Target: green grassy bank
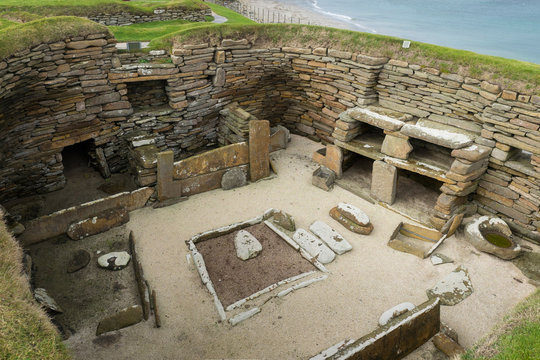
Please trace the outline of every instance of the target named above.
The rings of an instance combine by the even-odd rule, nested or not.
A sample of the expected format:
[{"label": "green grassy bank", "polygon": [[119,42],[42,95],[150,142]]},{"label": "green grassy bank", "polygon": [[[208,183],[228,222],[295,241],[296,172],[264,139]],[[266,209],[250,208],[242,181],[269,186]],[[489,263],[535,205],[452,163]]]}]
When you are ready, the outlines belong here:
[{"label": "green grassy bank", "polygon": [[22,251],[18,244],[7,230],[4,223],[0,219],[0,359],[7,360],[23,359],[58,360],[69,359],[70,357],[55,328],[50,322],[44,312],[36,303],[33,298],[26,275],[23,275],[22,262]]},{"label": "green grassy bank", "polygon": [[494,328],[492,332],[477,345],[468,351],[462,358],[464,360],[482,360],[486,359],[501,360],[534,360],[540,358],[540,289],[519,304],[515,309],[506,316],[501,323]]},{"label": "green grassy bank", "polygon": [[109,33],[109,29],[105,26],[80,17],[53,17],[41,19],[22,24],[14,25],[6,27],[0,31],[0,60],[21,51],[38,45],[44,43],[49,43],[59,41],[74,36],[85,36],[90,34],[103,33]]},{"label": "green grassy bank", "polygon": [[[182,20],[171,20],[169,21],[163,21],[134,24],[126,26],[111,26],[109,27],[118,41],[148,41],[177,32],[203,26],[215,26],[216,24],[206,22],[190,22]],[[227,18],[226,24],[235,24],[240,25],[255,24],[255,22],[229,9],[219,5],[208,3],[207,5],[217,14]]]},{"label": "green grassy bank", "polygon": [[204,2],[197,0],[152,0],[130,1],[128,2],[120,0],[19,0],[0,0],[0,11],[23,11],[44,16],[58,16],[62,15],[81,16],[90,16],[102,13],[108,13],[112,14],[116,13],[127,12],[135,14],[144,14],[152,12],[155,8],[180,8],[189,9],[208,8]]}]

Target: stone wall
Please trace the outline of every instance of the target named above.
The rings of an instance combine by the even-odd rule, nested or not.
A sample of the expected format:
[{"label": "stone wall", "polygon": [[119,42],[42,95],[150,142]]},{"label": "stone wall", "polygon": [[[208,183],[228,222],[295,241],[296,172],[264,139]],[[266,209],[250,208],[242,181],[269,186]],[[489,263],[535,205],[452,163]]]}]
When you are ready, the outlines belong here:
[{"label": "stone wall", "polygon": [[436,69],[424,68],[401,61],[389,60],[380,75],[377,87],[380,105],[395,110],[402,111],[474,137],[476,145],[479,149],[486,147],[491,150],[486,171],[479,171],[471,166],[473,159],[462,158],[460,166],[463,175],[467,176],[466,181],[458,181],[452,188],[448,187],[441,189],[448,194],[446,207],[457,206],[460,197],[451,197],[457,194],[470,194],[478,205],[478,213],[496,215],[508,221],[513,230],[533,240],[540,241],[540,214],[539,210],[540,202],[540,96],[530,96],[502,89],[497,85],[458,75],[442,73]]},{"label": "stone wall", "polygon": [[109,26],[117,26],[128,25],[136,23],[140,23],[169,20],[185,20],[195,22],[201,22],[205,21],[205,16],[211,15],[211,11],[209,8],[205,9],[189,9],[174,8],[170,9],[155,9],[153,13],[145,14],[134,14],[126,12],[111,14],[103,13],[88,17],[90,20]]},{"label": "stone wall", "polygon": [[[66,146],[90,139],[95,150],[100,148],[112,173],[130,169],[138,173],[140,185],[154,184],[158,151],[172,150],[177,161],[216,146],[220,111],[233,102],[258,118],[269,120],[272,127],[280,123],[293,132],[330,143],[339,137],[339,115],[348,109],[374,104],[413,116],[412,121],[420,120],[425,124],[437,124],[471,137],[479,148],[492,150],[486,170],[477,171],[477,159],[457,150],[451,155],[457,162],[451,169],[456,175],[442,193],[448,194],[439,205],[441,221],[465,199],[476,201],[480,212],[491,212],[510,220],[515,229],[530,238],[538,238],[540,193],[538,185],[540,162],[540,97],[523,95],[501,89],[496,85],[395,60],[324,48],[257,47],[246,40],[223,40],[216,44],[184,44],[173,49],[170,58],[161,53],[140,63],[133,54],[115,54],[114,41],[102,33],[83,38],[74,38],[54,44],[44,44],[0,61],[0,128],[5,135],[0,142],[0,201],[26,195],[58,189],[64,184],[60,151]],[[130,89],[159,81],[167,98],[166,103],[156,107],[140,107],[130,102]]]}]

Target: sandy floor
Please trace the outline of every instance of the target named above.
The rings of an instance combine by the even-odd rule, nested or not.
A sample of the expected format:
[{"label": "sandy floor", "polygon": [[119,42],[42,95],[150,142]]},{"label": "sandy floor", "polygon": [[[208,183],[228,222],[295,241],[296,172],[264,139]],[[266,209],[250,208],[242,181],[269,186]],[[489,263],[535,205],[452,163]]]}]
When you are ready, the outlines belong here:
[{"label": "sandy floor", "polygon": [[[120,331],[97,341],[90,330],[77,333],[66,342],[77,359],[149,359],[256,358],[291,359],[307,358],[345,338],[357,338],[373,330],[381,313],[399,303],[407,301],[418,304],[428,300],[424,291],[460,265],[468,268],[475,292],[457,306],[441,308],[442,320],[458,331],[461,344],[469,347],[500,320],[505,312],[535,289],[513,264],[476,251],[461,238],[453,235],[437,250],[454,259],[456,263],[433,266],[430,261],[392,250],[386,244],[392,232],[403,217],[384,208],[370,203],[338,187],[328,193],[311,185],[311,175],[316,166],[310,160],[311,153],[322,146],[305,138],[294,136],[288,149],[273,154],[279,177],[229,191],[217,190],[197,195],[170,207],[158,209],[145,208],[132,212],[125,231],[134,230],[146,277],[157,292],[163,327],[155,330],[152,320]],[[188,251],[185,240],[200,232],[258,216],[271,206],[293,214],[299,227],[307,228],[315,220],[323,220],[340,232],[354,246],[352,251],[339,257],[327,266],[331,273],[327,279],[279,299],[273,299],[266,303],[258,315],[234,327],[220,322],[210,294],[202,284],[196,270],[185,260]],[[370,217],[375,228],[370,236],[362,236],[348,231],[328,216],[328,211],[340,201],[348,202],[364,210]],[[408,358],[420,358],[417,353]]]}]

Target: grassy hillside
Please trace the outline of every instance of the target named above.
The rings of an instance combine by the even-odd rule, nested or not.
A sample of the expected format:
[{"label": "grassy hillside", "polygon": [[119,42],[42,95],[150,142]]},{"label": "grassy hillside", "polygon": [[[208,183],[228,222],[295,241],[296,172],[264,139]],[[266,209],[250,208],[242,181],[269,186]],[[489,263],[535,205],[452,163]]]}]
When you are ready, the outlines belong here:
[{"label": "grassy hillside", "polygon": [[48,43],[62,40],[74,36],[85,36],[90,34],[103,33],[110,33],[107,27],[83,18],[75,17],[52,17],[41,19],[18,25],[14,25],[0,30],[0,60],[5,58],[12,54],[22,50],[36,46],[43,43]]},{"label": "grassy hillside", "polygon": [[101,13],[113,13],[128,12],[136,14],[142,14],[151,12],[156,8],[186,8],[193,9],[207,7],[201,0],[147,0],[126,2],[121,0],[21,0],[0,0],[0,11],[24,11],[45,16],[58,16],[62,15],[81,16],[89,16]]},{"label": "grassy hillside", "polygon": [[0,219],[0,359],[6,360],[25,359],[62,360],[71,358],[70,357],[57,332],[41,308],[36,304],[31,293],[27,279],[22,270],[22,251],[17,243],[7,231],[4,223]]},{"label": "grassy hillside", "polygon": [[468,51],[453,49],[414,41],[409,49],[402,49],[402,39],[386,36],[317,26],[282,24],[248,25],[223,24],[216,26],[185,29],[173,34],[152,41],[151,46],[158,48],[170,47],[174,43],[207,41],[216,44],[223,38],[246,38],[254,42],[258,46],[278,46],[282,45],[304,47],[325,47],[348,51],[357,52],[368,55],[389,57],[403,60],[420,65],[437,68],[443,72],[450,72],[498,83],[508,88],[527,93],[540,93],[540,65],[526,62],[478,54]]},{"label": "grassy hillside", "polygon": [[[182,20],[171,20],[169,21],[163,21],[134,24],[127,26],[111,26],[109,27],[118,41],[147,41],[176,32],[203,26],[216,25],[216,24],[201,22],[190,22]],[[255,22],[233,11],[219,5],[209,3],[208,6],[217,14],[227,18],[227,24],[255,24]]]}]

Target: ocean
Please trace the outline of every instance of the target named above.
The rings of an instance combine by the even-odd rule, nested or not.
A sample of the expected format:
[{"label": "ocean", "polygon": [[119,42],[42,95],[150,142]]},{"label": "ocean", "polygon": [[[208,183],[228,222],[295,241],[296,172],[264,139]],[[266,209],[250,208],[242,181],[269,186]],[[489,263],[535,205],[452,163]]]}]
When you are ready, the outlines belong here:
[{"label": "ocean", "polygon": [[359,31],[395,36],[409,40],[439,45],[459,49],[469,50],[477,53],[527,61],[540,64],[540,0],[278,0],[284,3],[289,3],[311,9],[335,18],[349,24],[349,28]]}]

